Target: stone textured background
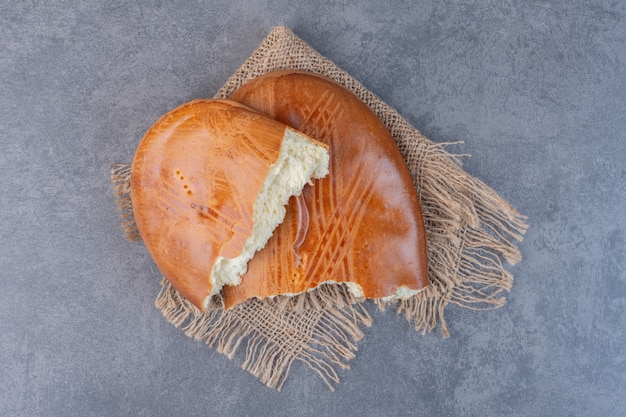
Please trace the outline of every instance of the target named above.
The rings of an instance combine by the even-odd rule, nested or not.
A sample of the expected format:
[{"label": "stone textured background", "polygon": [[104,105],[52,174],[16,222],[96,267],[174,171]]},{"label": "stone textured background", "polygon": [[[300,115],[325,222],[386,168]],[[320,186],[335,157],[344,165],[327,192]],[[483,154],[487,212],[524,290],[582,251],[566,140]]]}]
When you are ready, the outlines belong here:
[{"label": "stone textured background", "polygon": [[[0,3],[0,285],[0,416],[173,416],[177,415],[358,416],[626,416],[626,213],[626,3],[618,1],[434,1],[314,1],[136,2],[93,1],[5,2]],[[274,25],[285,25],[384,99],[434,142],[465,141],[449,150],[466,155],[463,168],[489,184],[529,218],[530,228],[521,247],[524,260],[511,269],[517,280],[504,309],[482,312],[448,308],[449,339],[441,339],[439,330],[424,335],[414,332],[403,319],[369,308],[376,320],[333,394],[304,367],[295,366],[282,393],[269,390],[239,368],[242,355],[231,360],[186,337],[164,321],[153,305],[160,277],[142,245],[123,240],[108,176],[108,162],[129,162],[144,131],[163,113],[188,99],[211,96],[251,53]]]}]

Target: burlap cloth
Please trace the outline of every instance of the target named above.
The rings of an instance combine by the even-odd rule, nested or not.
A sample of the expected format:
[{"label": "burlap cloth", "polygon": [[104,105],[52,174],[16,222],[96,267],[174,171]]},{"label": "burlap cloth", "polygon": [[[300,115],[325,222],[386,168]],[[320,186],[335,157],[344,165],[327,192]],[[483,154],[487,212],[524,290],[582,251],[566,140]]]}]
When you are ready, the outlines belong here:
[{"label": "burlap cloth", "polygon": [[[439,323],[443,336],[449,336],[443,314],[449,303],[472,309],[496,308],[505,304],[503,293],[511,288],[513,279],[503,266],[502,259],[514,264],[522,258],[515,243],[521,240],[526,229],[525,218],[482,182],[461,170],[458,158],[445,150],[448,144],[434,143],[423,136],[395,111],[363,86],[284,27],[276,27],[216,94],[215,98],[225,98],[243,84],[259,75],[279,69],[298,69],[322,74],[334,79],[355,93],[376,113],[389,129],[408,165],[421,201],[427,234],[429,265],[429,287],[409,300],[378,306],[405,316],[417,331],[432,331]],[[363,337],[362,327],[373,324],[362,300],[355,300],[342,286],[329,285],[296,297],[277,297],[272,300],[252,300],[227,312],[222,309],[219,299],[203,314],[177,293],[166,281],[162,280],[162,288],[156,299],[156,305],[171,324],[182,329],[186,335],[202,340],[231,359],[242,345],[245,350],[242,368],[248,371],[269,387],[280,390],[286,379],[291,365],[296,361],[304,363],[330,387],[339,380],[336,369],[348,367],[347,362],[355,356],[358,341]],[[133,218],[129,192],[130,164],[112,164],[112,176],[124,229],[129,240],[141,240]]]}]

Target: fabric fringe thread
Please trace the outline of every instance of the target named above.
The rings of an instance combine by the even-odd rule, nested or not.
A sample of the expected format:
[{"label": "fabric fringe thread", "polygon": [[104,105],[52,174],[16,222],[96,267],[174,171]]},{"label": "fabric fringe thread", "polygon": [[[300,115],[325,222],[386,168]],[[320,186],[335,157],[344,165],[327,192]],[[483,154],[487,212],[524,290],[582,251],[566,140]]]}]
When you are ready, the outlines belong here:
[{"label": "fabric fringe thread", "polygon": [[[226,311],[217,298],[205,312],[200,311],[175,291],[167,281],[163,279],[161,291],[156,299],[156,305],[168,322],[181,329],[188,336],[201,341],[232,359],[241,346],[245,344],[245,356],[241,367],[252,374],[268,387],[281,391],[294,361],[302,362],[315,372],[330,389],[334,390],[333,383],[340,382],[336,368],[348,369],[347,361],[354,358],[358,341],[363,338],[362,326],[370,326],[373,321],[361,304],[352,309],[351,297],[342,286],[325,286],[315,291],[293,297],[277,297],[272,300],[254,300]],[[317,304],[313,309],[309,303]]]},{"label": "fabric fringe thread", "polygon": [[512,265],[522,259],[516,243],[520,241],[526,229],[525,218],[482,182],[461,170],[458,158],[448,153],[445,148],[452,144],[437,144],[421,139],[421,147],[411,149],[411,152],[419,152],[420,157],[405,155],[414,178],[418,179],[417,184],[427,232],[430,287],[407,300],[392,302],[398,312],[414,324],[416,330],[425,332],[433,329],[440,323],[443,336],[449,336],[444,315],[445,309],[450,302],[469,309],[485,309],[501,307],[505,302],[503,292],[511,289],[513,278],[502,263],[502,258]]},{"label": "fabric fringe thread", "polygon": [[110,164],[111,174],[111,181],[114,186],[114,192],[116,196],[116,202],[121,221],[122,228],[127,239],[134,242],[142,240],[141,239],[133,213],[132,202],[130,195],[130,186],[131,164]]}]

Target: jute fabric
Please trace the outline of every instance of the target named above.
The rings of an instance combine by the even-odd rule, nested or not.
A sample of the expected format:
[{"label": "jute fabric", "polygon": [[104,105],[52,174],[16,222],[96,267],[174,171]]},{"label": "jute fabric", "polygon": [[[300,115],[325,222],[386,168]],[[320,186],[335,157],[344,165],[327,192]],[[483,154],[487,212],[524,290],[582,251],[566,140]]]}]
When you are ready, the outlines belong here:
[{"label": "jute fabric", "polygon": [[[504,294],[511,289],[514,277],[506,270],[503,260],[513,265],[522,258],[517,245],[527,228],[524,217],[487,185],[462,170],[459,157],[447,151],[450,144],[432,142],[414,128],[395,110],[285,27],[276,27],[216,94],[214,98],[226,98],[246,82],[260,75],[277,70],[294,69],[318,73],[334,79],[356,94],[378,115],[394,137],[412,175],[422,206],[428,242],[429,286],[410,299],[388,303],[376,302],[380,309],[393,311],[406,317],[416,331],[429,332],[439,325],[444,336],[449,335],[444,316],[446,307],[450,304],[478,310],[501,307],[505,302]],[[231,358],[239,351],[243,351],[243,368],[269,387],[280,390],[294,362],[303,362],[331,388],[339,381],[338,369],[348,369],[348,361],[355,357],[358,342],[363,336],[362,328],[373,324],[367,309],[368,301],[355,299],[342,285],[325,285],[316,290],[293,297],[279,297],[263,300],[253,300],[227,311],[223,309],[218,297],[204,314],[188,302],[170,286],[166,280],[161,280],[162,288],[156,299],[156,306],[170,323],[182,329],[186,335],[202,341]],[[112,175],[123,225],[127,237],[135,242],[141,239],[134,222],[130,197],[130,164],[112,164]]]}]

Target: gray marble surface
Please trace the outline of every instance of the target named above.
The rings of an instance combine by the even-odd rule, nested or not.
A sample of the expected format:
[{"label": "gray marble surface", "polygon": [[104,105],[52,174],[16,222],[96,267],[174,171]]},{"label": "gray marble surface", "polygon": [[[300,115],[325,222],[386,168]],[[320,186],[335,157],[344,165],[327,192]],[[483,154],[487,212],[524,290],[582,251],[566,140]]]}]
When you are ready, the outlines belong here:
[{"label": "gray marble surface", "polygon": [[[0,416],[181,416],[185,415],[278,416],[626,416],[626,191],[626,3],[622,1],[397,1],[274,1],[186,2],[62,1],[0,2],[0,284]],[[415,333],[404,320],[369,307],[376,322],[359,346],[359,354],[332,393],[304,367],[295,366],[281,394],[266,388],[240,368],[241,354],[231,360],[184,336],[165,321],[152,304],[159,288],[158,274],[142,245],[123,240],[108,176],[108,162],[129,162],[142,133],[165,111],[191,98],[210,96],[249,55],[274,25],[285,25],[384,99],[434,142],[465,141],[450,150],[466,155],[463,168],[487,183],[529,217],[530,228],[522,245],[523,261],[510,269],[517,278],[504,309],[479,312],[452,307],[446,312],[452,337],[443,340],[438,329],[428,334]]]}]

